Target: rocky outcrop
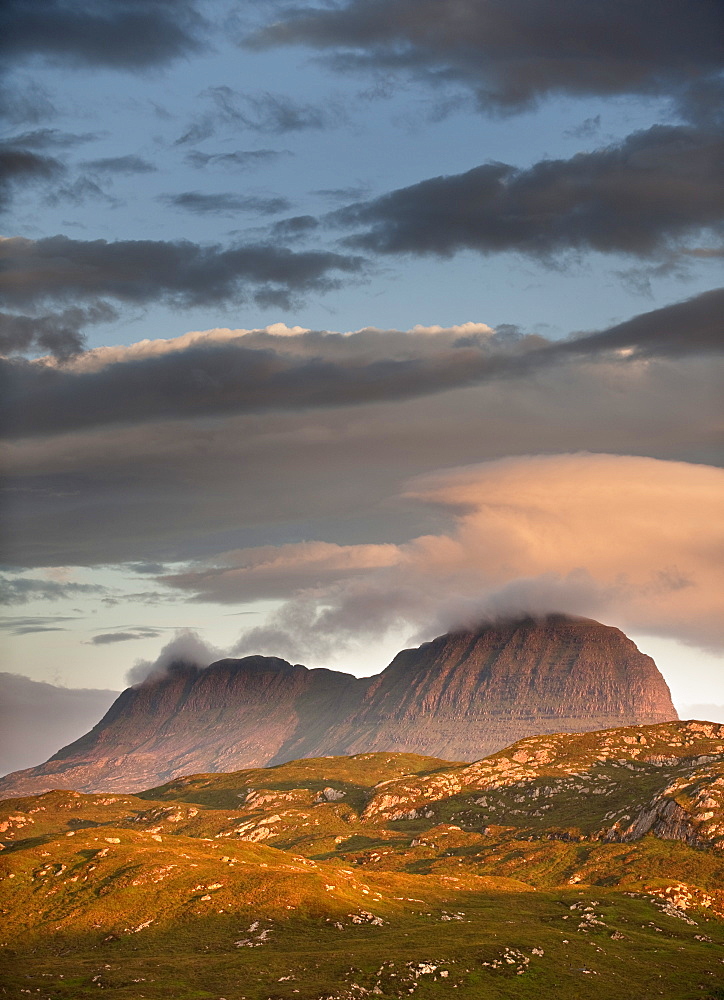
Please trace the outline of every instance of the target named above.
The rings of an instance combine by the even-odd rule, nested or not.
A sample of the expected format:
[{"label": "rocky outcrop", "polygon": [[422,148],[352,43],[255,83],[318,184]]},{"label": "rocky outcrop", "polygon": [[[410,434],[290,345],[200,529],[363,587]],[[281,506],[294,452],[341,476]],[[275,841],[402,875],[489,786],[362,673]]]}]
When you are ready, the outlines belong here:
[{"label": "rocky outcrop", "polygon": [[[418,815],[436,816],[438,803],[455,798],[460,817],[471,826],[484,828],[490,822],[539,826],[543,821],[548,839],[575,841],[636,842],[650,832],[661,839],[682,841],[692,846],[724,850],[724,724],[690,721],[579,734],[529,738],[473,764],[453,766],[422,775],[410,775],[377,784],[363,811],[363,820],[374,824]],[[560,824],[561,818],[570,818],[573,801],[577,801],[574,826]],[[649,798],[640,801],[643,788],[648,790]]]},{"label": "rocky outcrop", "polygon": [[9,775],[0,781],[0,795],[36,794],[57,786],[88,791],[141,789],[188,773],[222,771],[280,763],[297,758],[385,751],[415,753],[455,760],[476,760],[528,735],[595,730],[676,719],[667,685],[652,660],[619,630],[588,620],[557,615],[539,619],[530,618],[447,634],[417,648],[402,651],[381,674],[361,679],[330,670],[311,670],[270,656],[221,660],[205,669],[177,664],[164,675],[124,691],[97,726],[41,766]]}]

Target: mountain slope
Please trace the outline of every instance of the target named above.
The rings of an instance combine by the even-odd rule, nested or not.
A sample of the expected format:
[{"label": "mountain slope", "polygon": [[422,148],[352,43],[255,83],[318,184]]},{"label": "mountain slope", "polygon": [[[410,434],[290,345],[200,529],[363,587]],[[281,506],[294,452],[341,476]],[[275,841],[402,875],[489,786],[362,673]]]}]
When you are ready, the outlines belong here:
[{"label": "mountain slope", "polygon": [[[639,1000],[643,997],[720,1000],[724,987],[724,726],[703,722],[676,722],[583,734],[531,737],[469,766],[409,755],[379,753],[293,761],[276,767],[182,777],[137,795],[85,795],[64,790],[0,802],[0,895],[5,933],[0,949],[7,995],[76,1000],[107,990],[126,1000],[357,1000],[366,996],[448,998],[506,1000]],[[655,828],[640,822],[648,807],[675,802],[679,820]]]},{"label": "mountain slope", "polygon": [[205,669],[180,665],[123,692],[103,719],[84,737],[58,752],[47,763],[0,779],[0,794],[16,796],[64,786],[84,791],[131,791],[196,771],[219,771],[278,763],[297,758],[384,751],[412,753],[472,761],[527,735],[555,732],[575,732],[640,723],[654,723],[677,718],[667,687],[651,658],[641,653],[620,631],[589,620],[556,616],[531,618],[445,635],[416,649],[402,651],[380,675],[360,679],[332,670],[311,670],[270,656],[221,660]]},{"label": "mountain slope", "polygon": [[371,679],[358,712],[330,734],[331,750],[323,752],[346,753],[388,749],[468,760],[488,754],[525,736],[548,732],[575,732],[641,723],[656,723],[678,718],[668,689],[653,660],[641,652],[620,630],[586,619],[552,615],[542,619],[527,618],[479,629],[446,634],[416,649],[403,650],[381,674]]}]

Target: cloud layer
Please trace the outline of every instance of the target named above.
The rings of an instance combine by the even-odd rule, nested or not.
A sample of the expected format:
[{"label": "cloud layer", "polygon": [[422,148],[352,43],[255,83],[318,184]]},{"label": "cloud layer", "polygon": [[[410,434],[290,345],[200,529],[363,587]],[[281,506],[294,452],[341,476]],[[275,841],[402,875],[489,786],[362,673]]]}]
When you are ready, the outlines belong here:
[{"label": "cloud layer", "polygon": [[607,330],[560,342],[547,341],[540,337],[518,337],[475,324],[430,333],[421,327],[408,332],[365,330],[346,335],[291,328],[292,336],[280,336],[281,326],[255,331],[211,331],[166,341],[148,341],[126,347],[96,349],[61,366],[44,362],[7,361],[0,364],[6,391],[2,422],[6,433],[17,436],[159,420],[356,405],[428,395],[483,382],[525,376],[573,357],[604,358],[626,365],[645,357],[724,351],[721,317],[724,306],[724,290],[718,290],[638,316]]},{"label": "cloud layer", "polygon": [[214,330],[169,340],[90,350],[63,364],[15,362],[5,364],[6,431],[17,438],[0,446],[6,481],[2,497],[7,526],[5,562],[26,567],[129,562],[176,562],[221,552],[318,539],[333,545],[396,543],[438,528],[450,514],[397,499],[403,480],[450,464],[465,465],[509,455],[587,450],[721,464],[721,357],[710,351],[719,334],[720,297],[708,293],[602,331],[559,342],[494,331],[484,324],[419,328],[408,332],[368,329],[347,336],[279,326],[257,331]]},{"label": "cloud layer", "polygon": [[503,113],[523,110],[548,95],[678,94],[722,69],[724,22],[721,5],[714,0],[610,0],[603,4],[580,0],[542,4],[535,0],[507,0],[503,3],[450,0],[345,0],[337,5],[291,7],[275,13],[278,19],[247,38],[247,45],[260,48],[284,45],[306,45],[327,53],[334,70],[399,70],[435,85],[460,84],[472,90],[482,108]]},{"label": "cloud layer", "polygon": [[724,583],[721,558],[724,536],[719,513],[724,495],[724,470],[629,456],[579,454],[509,458],[427,476],[410,485],[406,497],[456,511],[453,531],[421,536],[397,547],[363,545],[329,553],[323,545],[285,546],[277,551],[228,553],[226,567],[191,569],[166,581],[214,601],[248,600],[257,581],[259,595],[281,595],[285,584],[290,598],[269,625],[250,630],[237,645],[237,652],[258,651],[317,658],[344,644],[357,644],[406,625],[427,639],[445,629],[503,615],[563,611],[614,621],[623,629],[673,638],[714,649],[724,649],[720,604]]},{"label": "cloud layer", "polygon": [[122,70],[141,70],[156,67],[199,50],[201,46],[200,37],[204,24],[192,0],[96,0],[91,4],[77,0],[6,0],[0,15],[0,52],[6,63],[41,59],[71,67],[104,67]]}]

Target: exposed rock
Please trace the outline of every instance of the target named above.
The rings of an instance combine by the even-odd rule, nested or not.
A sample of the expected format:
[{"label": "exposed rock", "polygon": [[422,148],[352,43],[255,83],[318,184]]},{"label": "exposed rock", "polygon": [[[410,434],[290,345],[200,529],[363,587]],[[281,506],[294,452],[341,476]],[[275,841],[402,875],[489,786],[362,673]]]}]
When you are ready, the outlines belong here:
[{"label": "exposed rock", "polygon": [[[676,719],[668,688],[652,659],[641,653],[621,631],[589,620],[556,615],[538,619],[530,618],[447,634],[415,649],[403,650],[381,674],[360,679],[332,670],[311,670],[276,658],[256,656],[221,660],[205,669],[176,664],[163,676],[125,690],[95,728],[42,765],[0,779],[0,794],[7,796],[35,793],[58,787],[94,791],[129,791],[149,787],[189,773],[225,771],[276,764],[297,758],[385,751],[417,753],[455,760],[476,760],[524,737],[536,734],[587,731]],[[532,752],[519,748],[498,777],[504,782],[545,761],[548,749],[538,745]],[[438,798],[451,793],[456,778],[439,778]],[[638,754],[652,749],[644,744],[634,748]]]}]

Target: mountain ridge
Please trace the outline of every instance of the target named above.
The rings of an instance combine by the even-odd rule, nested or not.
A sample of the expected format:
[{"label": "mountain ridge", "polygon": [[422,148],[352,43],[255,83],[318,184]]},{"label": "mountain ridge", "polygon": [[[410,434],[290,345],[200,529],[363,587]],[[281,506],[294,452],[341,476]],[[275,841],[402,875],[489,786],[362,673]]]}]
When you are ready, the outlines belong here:
[{"label": "mountain ridge", "polygon": [[529,617],[448,633],[418,647],[401,651],[381,673],[365,678],[262,656],[220,660],[205,668],[179,664],[124,691],[104,717],[89,733],[62,749],[43,765],[6,776],[0,783],[0,795],[38,793],[60,784],[83,791],[133,791],[190,772],[235,770],[240,767],[271,765],[298,758],[383,751],[414,753],[456,760],[475,760],[526,736],[557,732],[575,732],[668,721],[678,717],[665,682],[653,661],[619,630],[588,619],[554,614],[540,619]]}]

